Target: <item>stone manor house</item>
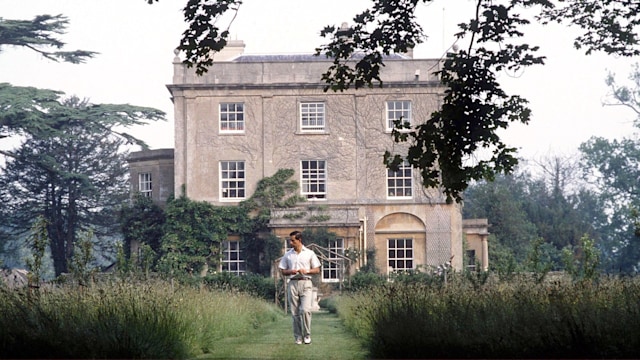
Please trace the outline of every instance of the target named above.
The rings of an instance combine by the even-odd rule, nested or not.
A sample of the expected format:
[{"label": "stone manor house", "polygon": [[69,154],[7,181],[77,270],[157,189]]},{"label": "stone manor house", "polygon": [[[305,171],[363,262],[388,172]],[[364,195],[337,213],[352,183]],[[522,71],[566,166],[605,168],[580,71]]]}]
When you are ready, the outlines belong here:
[{"label": "stone manor house", "polygon": [[[290,231],[322,226],[339,236],[323,255],[322,282],[339,281],[347,265],[353,271],[368,262],[365,249],[375,249],[376,267],[384,273],[437,266],[450,261],[453,268],[460,270],[465,266],[477,269],[488,267],[487,219],[462,220],[461,204],[447,204],[442,193],[436,189],[424,189],[418,171],[405,164],[396,171],[388,170],[383,163],[383,152],[403,153],[407,146],[393,142],[391,134],[394,119],[416,124],[436,110],[444,90],[432,73],[440,66],[438,60],[413,59],[411,54],[397,54],[388,57],[382,70],[383,86],[340,92],[324,91],[320,76],[331,64],[331,60],[311,55],[244,55],[244,42],[235,40],[214,57],[214,65],[201,77],[183,64],[177,55],[173,62],[174,69],[173,82],[167,86],[174,104],[175,128],[175,148],[135,152],[129,159],[133,190],[143,193],[162,205],[171,193],[181,194],[184,188],[188,198],[217,205],[233,206],[252,195],[259,180],[285,168],[295,170],[294,178],[300,185],[299,194],[308,200],[295,208],[273,209],[270,231],[283,239],[283,250]],[[225,256],[221,269],[240,273],[244,271],[243,258],[237,239],[231,238],[225,244]],[[355,262],[347,264],[342,260],[345,249],[358,249],[360,255]],[[310,221],[313,215],[321,215],[322,221]]]}]

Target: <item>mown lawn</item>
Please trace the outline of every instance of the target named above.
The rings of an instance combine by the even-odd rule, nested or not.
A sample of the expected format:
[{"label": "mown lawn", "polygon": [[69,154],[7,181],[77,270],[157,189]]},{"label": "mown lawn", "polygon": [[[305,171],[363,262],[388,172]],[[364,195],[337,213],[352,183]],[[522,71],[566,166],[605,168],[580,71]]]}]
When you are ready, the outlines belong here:
[{"label": "mown lawn", "polygon": [[328,359],[344,359],[354,360],[367,358],[367,353],[355,337],[346,331],[336,314],[321,311],[313,314],[312,323],[312,345],[296,345],[293,340],[291,317],[283,314],[280,319],[257,329],[247,336],[226,338],[219,341],[216,348],[210,349],[208,354],[201,355],[198,359]]}]

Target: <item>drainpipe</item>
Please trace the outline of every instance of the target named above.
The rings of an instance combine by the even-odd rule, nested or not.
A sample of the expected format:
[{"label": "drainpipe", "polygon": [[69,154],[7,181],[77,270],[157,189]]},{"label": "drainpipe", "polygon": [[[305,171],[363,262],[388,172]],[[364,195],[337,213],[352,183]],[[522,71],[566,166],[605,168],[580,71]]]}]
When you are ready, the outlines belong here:
[{"label": "drainpipe", "polygon": [[363,249],[362,256],[363,263],[362,266],[366,266],[368,261],[367,256],[367,230],[366,232],[367,226],[367,218],[366,216],[362,219],[360,219],[363,225],[361,230],[362,234],[361,239],[362,243],[362,247],[361,248]]},{"label": "drainpipe", "polygon": [[[363,233],[363,229],[362,220],[359,220],[360,224],[358,232],[358,246],[361,250],[363,247],[363,238],[364,234]],[[363,260],[362,251],[360,255],[358,258],[358,268],[362,267],[363,265]]]}]

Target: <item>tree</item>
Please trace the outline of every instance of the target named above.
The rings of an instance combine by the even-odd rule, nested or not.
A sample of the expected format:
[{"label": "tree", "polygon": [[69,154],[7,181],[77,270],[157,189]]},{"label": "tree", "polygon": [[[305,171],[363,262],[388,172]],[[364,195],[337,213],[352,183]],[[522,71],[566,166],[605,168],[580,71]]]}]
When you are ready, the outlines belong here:
[{"label": "tree", "polygon": [[[497,132],[513,122],[528,123],[531,112],[524,98],[506,93],[497,81],[497,73],[504,69],[512,70],[543,63],[545,58],[536,54],[539,47],[521,43],[525,28],[531,21],[552,22],[566,22],[584,31],[575,41],[576,48],[586,48],[586,54],[596,51],[627,56],[638,54],[637,26],[640,21],[640,6],[637,2],[608,0],[563,0],[555,5],[547,0],[475,0],[475,16],[466,23],[462,23],[457,37],[468,42],[463,50],[447,53],[441,69],[437,73],[446,89],[440,109],[410,132],[396,130],[393,134],[396,141],[411,141],[406,159],[412,166],[420,170],[424,185],[428,187],[442,186],[448,200],[462,201],[461,194],[471,181],[483,179],[492,180],[496,174],[512,172],[516,167],[515,148],[506,147]],[[380,70],[384,63],[384,55],[406,52],[427,38],[415,18],[415,11],[418,3],[429,3],[433,0],[414,0],[400,1],[374,0],[371,8],[353,17],[353,25],[347,29],[326,26],[320,33],[330,41],[315,51],[317,55],[332,58],[333,63],[321,78],[327,83],[325,90],[339,91],[366,86],[382,85]],[[218,23],[226,12],[238,12],[243,0],[224,0],[210,1],[188,0],[183,10],[187,27],[177,48],[186,54],[184,63],[202,75],[212,63],[211,52],[219,51],[226,45],[232,20],[225,28]],[[392,169],[404,160],[399,155],[386,152],[384,162]],[[472,161],[478,149],[490,150],[489,158]]]},{"label": "tree", "polygon": [[[89,131],[100,132],[107,130],[111,134],[121,138],[129,144],[134,144],[147,149],[146,143],[121,130],[136,125],[143,125],[150,121],[164,120],[165,113],[156,109],[136,106],[115,104],[85,104],[81,107],[76,108],[70,107],[64,102],[64,93],[52,90],[13,86],[7,83],[0,83],[0,138],[19,135],[42,139],[50,137],[66,137],[66,129],[80,126]],[[10,150],[0,150],[0,154],[11,157],[16,157],[15,153]]]},{"label": "tree", "polygon": [[593,137],[579,147],[583,155],[583,165],[586,177],[597,191],[603,208],[608,216],[600,226],[605,236],[601,243],[604,257],[609,260],[605,265],[611,270],[632,271],[637,269],[640,265],[640,239],[637,235],[635,224],[637,220],[637,211],[640,207],[640,145],[637,139],[626,138],[621,140],[609,140],[599,137]]},{"label": "tree", "polygon": [[600,240],[601,236],[599,224],[604,223],[605,213],[595,194],[587,189],[586,184],[570,178],[571,169],[575,168],[575,163],[566,158],[556,156],[539,162],[536,168],[530,167],[528,170],[543,169],[541,175],[533,175],[529,172],[520,172],[509,175],[501,175],[491,182],[481,182],[471,185],[465,192],[465,202],[462,214],[468,218],[489,218],[491,225],[490,252],[491,264],[509,263],[509,253],[513,254],[513,260],[517,263],[523,263],[528,255],[537,252],[537,256],[543,255],[553,261],[555,268],[561,267],[560,250],[566,247],[572,248],[578,246],[581,238],[585,236]]},{"label": "tree", "polygon": [[161,243],[161,239],[163,235],[163,228],[165,221],[165,215],[163,210],[158,205],[154,204],[150,197],[144,196],[137,192],[133,197],[132,203],[125,203],[120,210],[119,215],[119,219],[120,229],[123,235],[124,250],[126,258],[131,259],[131,252],[132,244],[142,245],[144,244],[148,245],[155,255],[155,259],[149,259],[153,265],[160,253]]},{"label": "tree", "polygon": [[540,18],[576,26],[585,31],[574,40],[575,49],[585,49],[586,54],[590,54],[595,51],[602,51],[608,54],[615,54],[623,56],[635,56],[640,55],[640,39],[638,35],[638,28],[640,24],[640,3],[636,1],[604,0],[561,0],[560,4],[564,6],[547,7]]},{"label": "tree", "polygon": [[606,101],[604,104],[608,106],[624,106],[633,111],[637,117],[637,120],[640,120],[640,65],[636,63],[627,79],[632,83],[630,84],[619,85],[616,80],[615,74],[609,73],[606,79],[606,84],[611,88]]},{"label": "tree", "polygon": [[66,51],[50,51],[46,49],[62,49],[66,44],[55,36],[59,34],[64,34],[69,22],[67,18],[62,15],[38,15],[32,20],[13,20],[0,18],[0,52],[7,46],[25,47],[38,53],[49,60],[69,62],[74,64],[83,63],[88,59],[93,57],[98,53],[84,50]]},{"label": "tree", "polygon": [[13,122],[21,117],[26,119],[45,118],[53,130],[47,137],[35,136],[33,131],[26,135],[26,140],[15,150],[1,152],[11,155],[0,177],[0,201],[3,205],[2,225],[10,227],[16,235],[30,228],[33,221],[41,215],[46,220],[55,275],[68,271],[69,260],[73,257],[77,236],[80,231],[94,230],[95,235],[103,239],[117,232],[117,210],[128,195],[126,159],[126,138],[115,134],[113,128],[117,126],[142,122],[146,116],[152,119],[160,117],[162,113],[156,110],[126,105],[94,105],[74,97],[62,101],[47,103],[31,100],[32,113],[19,105],[30,101],[18,98],[17,106],[6,105],[9,110],[0,114],[0,119],[8,118]]},{"label": "tree", "polygon": [[[588,190],[583,180],[578,178],[579,170],[579,160],[572,156],[560,156],[556,155],[534,161],[539,174],[529,181],[529,196],[525,207],[529,219],[538,227],[538,235],[558,249],[568,246],[577,246],[581,238],[586,235],[597,238],[596,232],[594,228],[597,220],[590,216],[594,214],[590,208],[585,207],[585,204],[593,205],[590,200],[594,195]],[[600,212],[600,221],[604,214]]]},{"label": "tree", "polygon": [[521,263],[526,259],[528,247],[538,236],[538,230],[535,224],[529,220],[525,207],[528,200],[527,185],[529,178],[528,174],[524,173],[520,175],[516,174],[499,176],[493,181],[489,182],[485,181],[474,184],[465,191],[465,201],[462,214],[466,218],[485,218],[490,219],[490,236],[489,243],[492,248],[489,254],[491,267],[495,269],[497,264],[508,263],[511,255],[516,262]]}]

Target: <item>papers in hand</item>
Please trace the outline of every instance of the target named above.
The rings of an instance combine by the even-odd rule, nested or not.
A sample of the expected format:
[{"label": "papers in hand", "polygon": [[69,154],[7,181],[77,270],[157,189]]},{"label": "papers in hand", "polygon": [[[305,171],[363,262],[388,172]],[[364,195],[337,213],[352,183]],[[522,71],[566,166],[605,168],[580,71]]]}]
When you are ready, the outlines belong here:
[{"label": "papers in hand", "polygon": [[290,279],[295,280],[301,280],[306,279],[308,278],[299,272],[297,272],[297,273],[290,278]]}]

